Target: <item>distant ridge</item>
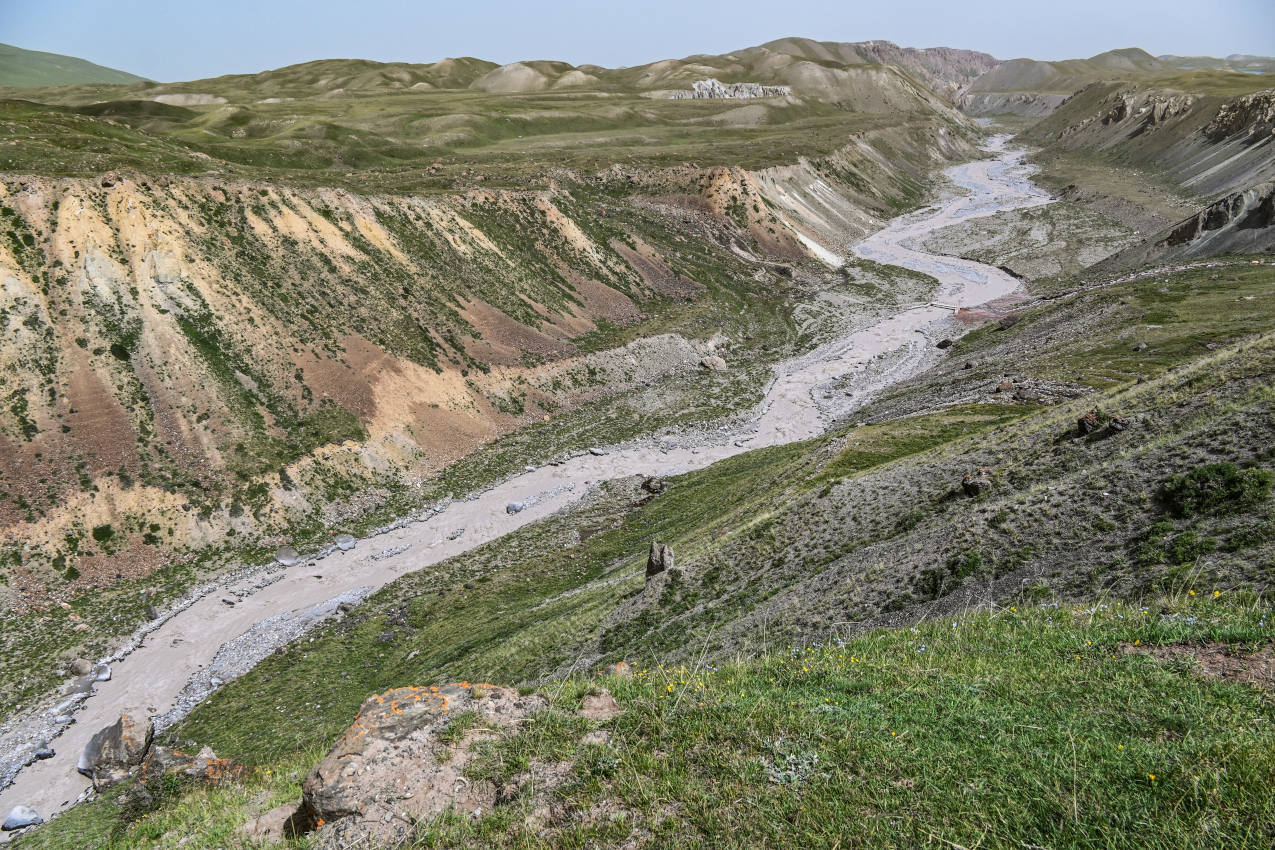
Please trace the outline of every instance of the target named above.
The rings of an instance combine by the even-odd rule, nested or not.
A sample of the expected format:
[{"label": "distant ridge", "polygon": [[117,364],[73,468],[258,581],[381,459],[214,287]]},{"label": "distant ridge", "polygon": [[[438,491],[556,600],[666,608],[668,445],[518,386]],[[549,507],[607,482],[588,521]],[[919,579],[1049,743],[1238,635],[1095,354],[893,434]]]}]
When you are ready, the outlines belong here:
[{"label": "distant ridge", "polygon": [[129,84],[148,81],[144,78],[122,71],[102,66],[79,58],[52,53],[29,50],[11,45],[0,43],[0,87],[38,87],[85,84]]}]

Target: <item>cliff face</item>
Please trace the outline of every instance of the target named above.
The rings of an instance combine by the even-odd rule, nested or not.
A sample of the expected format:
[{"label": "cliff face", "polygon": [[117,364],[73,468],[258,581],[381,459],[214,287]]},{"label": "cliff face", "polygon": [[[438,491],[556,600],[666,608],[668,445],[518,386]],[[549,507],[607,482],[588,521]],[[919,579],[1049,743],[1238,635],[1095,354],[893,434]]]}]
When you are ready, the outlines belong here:
[{"label": "cliff face", "polygon": [[441,198],[360,196],[340,190],[293,191],[262,185],[108,177],[99,181],[30,179],[10,183],[0,196],[7,238],[0,250],[0,375],[0,490],[7,565],[21,574],[9,587],[38,592],[45,569],[60,571],[74,584],[100,581],[99,564],[117,572],[146,571],[175,548],[204,545],[275,524],[382,480],[412,481],[541,411],[595,392],[602,375],[563,392],[523,390],[522,383],[579,353],[573,340],[606,322],[618,327],[638,321],[643,301],[694,294],[698,286],[637,234],[599,222],[568,192],[476,192]]},{"label": "cliff face", "polygon": [[676,91],[669,93],[673,99],[710,99],[714,98],[745,99],[768,97],[780,97],[790,95],[792,90],[786,86],[766,86],[756,83],[736,83],[726,84],[711,78],[706,80],[699,80],[694,82],[690,91]]},{"label": "cliff face", "polygon": [[1275,252],[1275,182],[1264,182],[1224,197],[1160,233],[1140,245],[1126,250],[1103,262],[1098,268],[1109,271],[1136,268],[1149,263],[1175,259],[1231,254]]},{"label": "cliff face", "polygon": [[1211,198],[1275,178],[1271,104],[1275,102],[1273,92],[1265,91],[1230,97],[1127,83],[1096,83],[1068,98],[1056,111],[1023,134],[1029,141],[1056,149],[1086,151],[1110,157],[1121,164],[1158,171],[1188,194]]}]

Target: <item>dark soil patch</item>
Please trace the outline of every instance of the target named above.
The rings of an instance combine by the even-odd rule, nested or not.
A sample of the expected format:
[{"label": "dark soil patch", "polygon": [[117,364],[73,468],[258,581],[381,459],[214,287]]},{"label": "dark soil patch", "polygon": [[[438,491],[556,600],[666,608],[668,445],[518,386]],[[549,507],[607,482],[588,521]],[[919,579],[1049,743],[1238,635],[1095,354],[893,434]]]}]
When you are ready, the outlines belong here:
[{"label": "dark soil patch", "polygon": [[1177,666],[1187,663],[1205,675],[1219,677],[1233,682],[1250,684],[1269,689],[1275,689],[1275,646],[1268,646],[1252,652],[1237,651],[1220,643],[1212,643],[1201,645],[1188,645],[1176,644],[1160,646],[1143,646],[1124,643],[1120,645],[1121,653],[1147,655],[1161,662]]}]

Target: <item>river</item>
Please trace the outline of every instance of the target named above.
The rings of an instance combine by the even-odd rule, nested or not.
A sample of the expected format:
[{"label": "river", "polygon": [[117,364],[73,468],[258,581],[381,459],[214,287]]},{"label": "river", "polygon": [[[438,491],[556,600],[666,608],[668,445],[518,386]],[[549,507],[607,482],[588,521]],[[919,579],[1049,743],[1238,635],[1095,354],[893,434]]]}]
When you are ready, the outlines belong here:
[{"label": "river", "polygon": [[[57,755],[24,768],[0,795],[0,818],[18,804],[30,806],[47,819],[74,804],[90,783],[75,771],[77,759],[91,735],[129,710],[157,716],[160,725],[171,725],[220,684],[248,670],[272,650],[334,611],[341,602],[358,600],[405,573],[423,569],[541,519],[565,507],[605,480],[638,474],[668,476],[684,473],[748,450],[811,438],[884,387],[917,373],[935,360],[934,334],[948,328],[954,308],[976,306],[1012,293],[1020,282],[999,269],[971,261],[928,253],[915,247],[929,233],[956,222],[1050,202],[1050,197],[1033,184],[1020,152],[1007,148],[1008,137],[997,136],[986,146],[992,157],[951,167],[944,172],[952,185],[935,204],[893,220],[885,228],[850,248],[856,256],[933,275],[941,284],[934,302],[908,308],[777,365],[774,377],[752,418],[715,443],[668,449],[646,439],[528,471],[403,527],[360,542],[351,551],[336,551],[317,564],[301,563],[271,574],[267,584],[259,573],[207,593],[151,631],[132,652],[113,664],[113,678],[98,684],[53,744]],[[827,387],[848,376],[850,393],[831,406]],[[0,762],[24,761],[30,740],[16,751],[0,754]],[[527,503],[517,514],[505,510],[513,501]]]}]

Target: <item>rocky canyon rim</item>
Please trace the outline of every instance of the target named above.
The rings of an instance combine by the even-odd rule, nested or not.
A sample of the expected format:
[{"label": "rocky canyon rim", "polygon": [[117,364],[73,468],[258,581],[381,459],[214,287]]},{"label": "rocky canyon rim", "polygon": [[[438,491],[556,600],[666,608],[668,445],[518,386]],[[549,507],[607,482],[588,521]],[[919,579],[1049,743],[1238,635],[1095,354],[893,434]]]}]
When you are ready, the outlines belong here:
[{"label": "rocky canyon rim", "polygon": [[[259,573],[216,587],[151,631],[130,655],[116,662],[113,679],[100,684],[53,743],[57,755],[28,765],[0,795],[0,813],[20,804],[32,807],[46,819],[67,810],[89,785],[75,770],[76,758],[95,731],[114,722],[125,711],[141,711],[174,722],[221,681],[237,676],[345,601],[356,601],[406,573],[423,569],[560,511],[603,481],[638,474],[665,476],[683,474],[745,451],[815,437],[837,418],[850,414],[883,388],[918,373],[938,356],[929,335],[948,324],[953,308],[976,306],[1012,293],[1020,282],[1000,269],[967,260],[929,253],[916,247],[925,236],[947,225],[1004,211],[1049,203],[1051,198],[1033,184],[1021,151],[1008,149],[1008,136],[995,136],[985,148],[994,156],[945,169],[952,186],[935,204],[896,219],[851,249],[860,257],[929,274],[940,282],[934,302],[908,307],[866,327],[848,332],[808,353],[777,364],[763,401],[746,420],[717,441],[682,440],[672,449],[645,438],[522,472],[487,490],[448,504],[443,511],[365,541],[350,551],[336,550],[318,564],[303,562],[271,573],[267,584]],[[48,716],[16,718],[6,737],[23,743],[0,758],[20,764],[48,726]],[[827,391],[842,377],[849,376],[850,394]],[[526,506],[512,514],[505,507],[515,501]]]}]

